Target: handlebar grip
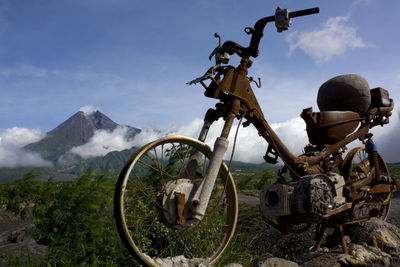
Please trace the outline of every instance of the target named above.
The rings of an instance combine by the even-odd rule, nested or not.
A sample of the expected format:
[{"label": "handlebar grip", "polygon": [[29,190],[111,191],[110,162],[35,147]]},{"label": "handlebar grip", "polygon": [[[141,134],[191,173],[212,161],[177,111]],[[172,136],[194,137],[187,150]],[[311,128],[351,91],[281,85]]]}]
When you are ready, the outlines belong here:
[{"label": "handlebar grip", "polygon": [[302,10],[291,12],[289,14],[289,18],[292,18],[302,16],[308,15],[315,14],[319,13],[319,9],[320,8],[316,7],[314,8],[313,8]]}]

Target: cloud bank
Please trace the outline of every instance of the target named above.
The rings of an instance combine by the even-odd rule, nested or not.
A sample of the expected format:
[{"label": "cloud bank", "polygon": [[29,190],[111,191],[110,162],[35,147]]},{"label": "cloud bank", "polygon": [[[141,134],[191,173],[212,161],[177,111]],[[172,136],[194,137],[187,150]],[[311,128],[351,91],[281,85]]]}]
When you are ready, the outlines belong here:
[{"label": "cloud bank", "polygon": [[48,167],[53,165],[48,161],[44,160],[38,153],[28,152],[22,148],[26,145],[38,141],[46,135],[37,129],[30,129],[17,127],[13,127],[8,129],[0,130],[0,167],[7,167],[11,168],[18,167]]},{"label": "cloud bank", "polygon": [[361,48],[366,46],[361,37],[357,36],[357,28],[346,24],[349,19],[349,16],[340,16],[328,19],[319,29],[308,32],[295,32],[288,34],[286,40],[290,45],[288,56],[291,55],[298,48],[313,58],[314,61],[318,63],[323,63],[328,62],[335,56],[344,54],[348,49]]},{"label": "cloud bank", "polygon": [[[112,131],[98,130],[90,141],[86,144],[78,147],[74,147],[71,152],[85,158],[103,156],[112,151],[119,151],[136,147],[140,147],[159,138],[170,135],[179,135],[197,138],[203,123],[202,119],[197,118],[185,125],[176,125],[162,131],[149,127],[142,129],[140,133],[131,138],[127,138],[129,127],[119,127]],[[234,153],[234,160],[246,162],[259,163],[264,162],[263,157],[267,148],[267,144],[265,140],[259,136],[257,131],[254,127],[250,126],[245,128],[241,127],[237,138],[236,149]],[[383,127],[376,127],[372,129],[376,143],[380,152],[386,161],[391,162],[400,162],[400,157],[397,151],[400,151],[400,125],[399,118],[400,109],[397,109],[392,116],[390,124]],[[280,123],[275,123],[271,125],[272,128],[291,152],[297,155],[303,153],[304,146],[308,144],[308,138],[305,129],[305,123],[299,116]],[[205,143],[212,148],[214,140],[220,135],[224,121],[221,119],[212,125]],[[231,154],[237,125],[233,125],[229,139],[229,147],[224,159],[229,159]],[[354,142],[347,147],[362,146],[360,142]]]},{"label": "cloud bank", "polygon": [[[186,125],[180,126],[173,126],[163,131],[159,131],[149,127],[145,128],[133,138],[127,139],[128,127],[119,127],[112,131],[98,130],[87,144],[77,147],[72,148],[71,152],[85,158],[101,156],[113,151],[119,151],[133,147],[140,147],[150,142],[167,135],[180,135],[197,138],[203,124],[203,120],[199,119],[195,119]],[[234,160],[246,162],[262,162],[267,147],[267,143],[258,134],[256,129],[250,126],[245,128],[241,127],[237,138],[236,149],[234,153]],[[305,130],[305,125],[301,118],[296,118],[283,122],[270,125],[292,152],[298,154],[302,152],[302,148],[307,144],[307,138]],[[221,119],[212,125],[206,141],[207,145],[213,147],[213,143],[220,134],[224,121]],[[226,160],[230,157],[234,140],[234,136],[237,125],[232,128],[229,140],[230,146],[226,155]]]},{"label": "cloud bank", "polygon": [[84,158],[103,156],[110,152],[115,151],[119,151],[130,148],[133,146],[132,140],[127,139],[127,136],[129,128],[124,126],[118,126],[114,131],[102,130],[97,130],[94,135],[89,142],[85,144],[80,146],[74,147],[71,150],[72,153],[79,155]]}]

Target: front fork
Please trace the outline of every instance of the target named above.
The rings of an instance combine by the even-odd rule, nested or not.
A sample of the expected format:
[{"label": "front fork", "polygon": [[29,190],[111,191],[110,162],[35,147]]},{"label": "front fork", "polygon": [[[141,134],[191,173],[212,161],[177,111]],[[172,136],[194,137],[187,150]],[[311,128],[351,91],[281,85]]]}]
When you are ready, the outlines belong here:
[{"label": "front fork", "polygon": [[[217,177],[225,154],[229,145],[228,138],[234,119],[239,112],[240,104],[240,99],[233,99],[229,106],[229,109],[225,118],[225,123],[220,137],[217,138],[214,144],[214,149],[211,155],[210,161],[204,177],[194,194],[190,194],[193,196],[190,200],[193,213],[193,218],[199,220],[203,218]],[[201,159],[201,153],[195,150],[192,150],[187,169],[188,169],[188,173],[191,177],[190,178],[194,177],[197,166]],[[204,142],[212,121],[205,119],[205,121],[201,132],[199,136],[200,141]]]}]

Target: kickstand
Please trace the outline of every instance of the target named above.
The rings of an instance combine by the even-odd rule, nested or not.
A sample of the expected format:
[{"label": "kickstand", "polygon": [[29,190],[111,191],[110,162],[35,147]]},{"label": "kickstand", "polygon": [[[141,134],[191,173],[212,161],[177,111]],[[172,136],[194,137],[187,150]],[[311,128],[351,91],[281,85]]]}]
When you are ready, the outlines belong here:
[{"label": "kickstand", "polygon": [[316,241],[315,245],[310,250],[317,251],[320,249],[324,234],[325,228],[326,230],[326,225],[324,224],[318,224],[317,226],[315,239]]},{"label": "kickstand", "polygon": [[339,226],[338,224],[338,227],[340,235],[342,245],[343,253],[348,254],[348,249],[344,235],[343,226],[341,223]]},{"label": "kickstand", "polygon": [[[317,251],[320,249],[322,242],[325,230],[327,226],[326,224],[318,224],[317,227],[316,231],[316,235],[315,240],[316,240],[315,245],[310,250]],[[338,228],[340,236],[343,253],[348,254],[349,254],[348,249],[348,247],[344,236],[343,225],[341,224],[337,225],[334,225]]]}]

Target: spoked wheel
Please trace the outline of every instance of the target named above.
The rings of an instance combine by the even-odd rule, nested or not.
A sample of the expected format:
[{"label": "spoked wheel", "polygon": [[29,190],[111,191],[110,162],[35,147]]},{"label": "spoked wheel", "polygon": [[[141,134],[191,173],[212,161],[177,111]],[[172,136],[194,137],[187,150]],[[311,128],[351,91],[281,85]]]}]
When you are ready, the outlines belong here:
[{"label": "spoked wheel", "polygon": [[[351,185],[353,183],[359,181],[368,177],[375,174],[375,169],[371,167],[368,155],[364,147],[358,147],[351,150],[348,154],[345,159],[345,164],[343,170],[345,179],[347,180],[347,184]],[[360,219],[366,216],[377,217],[382,220],[386,220],[389,210],[392,193],[378,193],[376,194],[368,194],[371,196],[366,200],[364,205],[362,204],[356,205],[353,212],[353,216],[355,220]],[[390,179],[388,169],[382,157],[378,153],[378,161],[380,172],[382,176],[386,177],[386,179]],[[385,201],[385,200],[389,200],[387,204],[373,204]]]},{"label": "spoked wheel", "polygon": [[[203,143],[191,138],[176,136],[170,136],[154,141],[139,149],[128,161],[120,174],[117,184],[114,199],[114,210],[117,227],[122,240],[129,251],[143,264],[150,266],[156,266],[163,265],[166,258],[173,258],[178,256],[204,263],[214,263],[220,257],[233,235],[236,227],[238,211],[238,203],[236,190],[233,179],[225,164],[222,164],[204,216],[200,222],[190,218],[190,196],[195,190],[204,176],[211,154],[211,149]],[[189,160],[192,151],[197,151],[198,166],[191,170]]]}]

